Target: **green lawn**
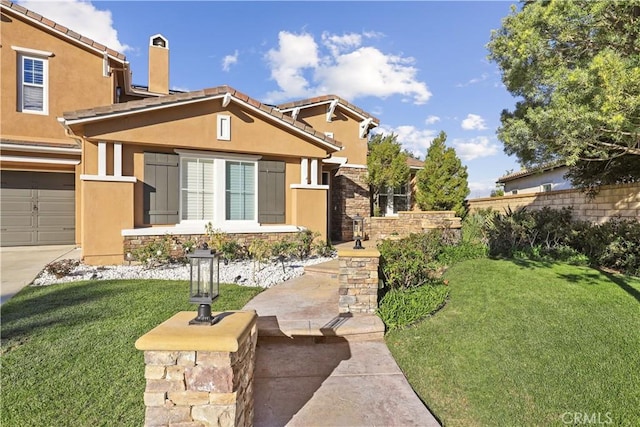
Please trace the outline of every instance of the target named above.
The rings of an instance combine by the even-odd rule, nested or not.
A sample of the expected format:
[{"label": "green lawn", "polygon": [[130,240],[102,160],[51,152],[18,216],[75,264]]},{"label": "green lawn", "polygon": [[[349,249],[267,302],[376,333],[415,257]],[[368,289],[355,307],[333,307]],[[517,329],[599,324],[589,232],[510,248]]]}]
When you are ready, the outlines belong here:
[{"label": "green lawn", "polygon": [[388,333],[388,346],[417,393],[445,426],[466,426],[593,425],[640,426],[640,279],[608,274],[589,268],[558,264],[483,259],[464,262],[453,267],[446,275],[450,285],[450,300],[443,310],[413,327]]},{"label": "green lawn", "polygon": [[[196,310],[197,306],[188,304],[188,281],[116,280],[81,282],[25,289],[2,306],[1,426],[140,426],[144,424],[143,392],[145,387],[143,354],[134,347],[136,339],[180,310]],[[220,298],[211,306],[214,311],[239,309],[263,289],[221,284]]]}]

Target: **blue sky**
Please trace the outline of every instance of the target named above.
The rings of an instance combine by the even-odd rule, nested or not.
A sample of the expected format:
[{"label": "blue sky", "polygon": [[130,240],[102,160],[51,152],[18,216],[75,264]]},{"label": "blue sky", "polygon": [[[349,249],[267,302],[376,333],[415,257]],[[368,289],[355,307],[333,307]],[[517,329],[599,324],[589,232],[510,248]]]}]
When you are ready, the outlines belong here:
[{"label": "blue sky", "polygon": [[486,59],[491,30],[500,28],[502,18],[510,14],[511,1],[311,2],[302,1],[264,2],[88,1],[19,1],[22,5],[125,54],[132,66],[134,84],[147,85],[147,51],[150,36],[159,33],[168,38],[170,51],[170,86],[180,90],[195,90],[227,84],[263,102],[278,103],[325,94],[337,94],[381,119],[379,131],[396,134],[404,147],[423,158],[432,139],[441,131],[446,131],[448,145],[454,148],[468,169],[471,197],[488,196],[496,180],[508,170],[520,170],[517,159],[505,155],[495,134],[502,109],[512,109],[516,101],[502,85],[497,67]]}]

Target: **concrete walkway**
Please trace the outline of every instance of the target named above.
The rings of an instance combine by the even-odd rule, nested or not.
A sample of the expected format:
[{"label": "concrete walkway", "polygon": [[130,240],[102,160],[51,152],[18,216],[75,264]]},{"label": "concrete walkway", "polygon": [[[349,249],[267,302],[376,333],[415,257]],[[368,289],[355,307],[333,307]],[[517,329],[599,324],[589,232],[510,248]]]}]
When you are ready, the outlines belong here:
[{"label": "concrete walkway", "polygon": [[256,310],[259,316],[258,322],[259,336],[254,384],[254,400],[255,408],[254,427],[301,426],[440,426],[438,422],[416,395],[394,360],[383,339],[384,325],[376,315],[339,316],[338,309],[337,263],[329,264],[308,268],[305,275],[266,290],[249,302],[244,308]]},{"label": "concrete walkway", "polygon": [[48,263],[52,262],[59,259],[79,259],[81,255],[81,250],[74,245],[56,245],[52,246],[38,246],[4,247],[0,247],[0,276],[1,280],[0,295],[1,300],[0,304],[4,303],[16,294],[24,287],[30,284]]}]

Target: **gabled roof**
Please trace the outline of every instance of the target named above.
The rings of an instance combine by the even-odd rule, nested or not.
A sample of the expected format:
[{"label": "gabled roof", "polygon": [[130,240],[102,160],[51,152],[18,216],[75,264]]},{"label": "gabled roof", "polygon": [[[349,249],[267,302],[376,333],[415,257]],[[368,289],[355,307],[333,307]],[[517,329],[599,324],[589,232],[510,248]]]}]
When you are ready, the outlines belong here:
[{"label": "gabled roof", "polygon": [[287,112],[299,108],[309,108],[324,104],[329,104],[334,101],[337,101],[339,105],[364,119],[371,119],[371,126],[374,127],[378,125],[379,121],[376,117],[336,95],[324,95],[317,97],[290,102],[278,105],[277,107],[280,111]]},{"label": "gabled roof", "polygon": [[121,116],[145,112],[215,99],[221,99],[225,107],[232,100],[257,113],[276,121],[297,132],[302,133],[314,139],[322,145],[334,151],[341,151],[341,144],[337,141],[281,112],[276,108],[260,102],[228,86],[224,85],[212,88],[188,92],[171,94],[155,98],[150,98],[122,103],[63,113],[63,118],[57,119],[65,126],[70,126],[75,124],[99,121]]},{"label": "gabled roof", "polygon": [[410,169],[420,169],[424,167],[424,162],[417,159],[411,157],[407,157],[407,158],[406,162]]},{"label": "gabled roof", "polygon": [[101,54],[106,54],[113,59],[123,63],[126,61],[125,55],[71,30],[24,7],[7,0],[1,0],[0,8],[4,11],[8,10],[25,18],[29,21],[47,30],[57,34],[64,38],[68,39],[72,42],[82,45]]},{"label": "gabled roof", "polygon": [[558,162],[544,165],[530,169],[525,169],[505,175],[499,178],[495,183],[504,183],[535,174],[539,174],[566,166],[565,162]]}]

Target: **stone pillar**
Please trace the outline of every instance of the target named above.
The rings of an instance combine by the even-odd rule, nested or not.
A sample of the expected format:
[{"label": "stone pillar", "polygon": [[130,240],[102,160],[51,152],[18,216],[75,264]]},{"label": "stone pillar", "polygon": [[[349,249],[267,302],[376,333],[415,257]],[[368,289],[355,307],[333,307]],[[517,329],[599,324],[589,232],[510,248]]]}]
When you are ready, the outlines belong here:
[{"label": "stone pillar", "polygon": [[346,241],[353,240],[353,217],[359,215],[365,218],[365,224],[370,216],[370,197],[369,186],[365,181],[367,173],[366,167],[352,167],[342,166],[336,172],[332,179],[331,202],[330,210],[331,212],[331,232],[330,236],[333,241]]},{"label": "stone pillar", "polygon": [[377,249],[370,249],[366,248],[361,250],[351,249],[338,251],[339,263],[339,313],[366,314],[374,314],[378,307],[378,269],[380,253]]},{"label": "stone pillar", "polygon": [[253,396],[253,379],[257,338],[257,314],[253,311],[223,312],[223,318],[214,326],[189,325],[188,322],[196,316],[197,312],[180,312],[138,339],[135,344],[137,349],[144,351],[146,388],[144,393],[145,411],[145,426],[167,426],[174,425],[183,427],[230,426],[247,427],[253,424],[254,405]]}]

